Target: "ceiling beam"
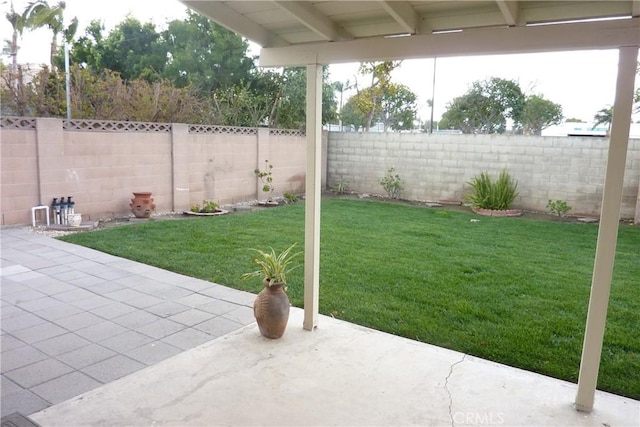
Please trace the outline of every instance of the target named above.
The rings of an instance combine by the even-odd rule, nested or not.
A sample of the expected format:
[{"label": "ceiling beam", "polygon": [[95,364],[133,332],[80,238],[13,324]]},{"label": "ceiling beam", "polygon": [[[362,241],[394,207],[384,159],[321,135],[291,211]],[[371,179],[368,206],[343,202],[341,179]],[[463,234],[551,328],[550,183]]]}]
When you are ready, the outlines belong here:
[{"label": "ceiling beam", "polygon": [[294,1],[273,1],[276,5],[293,16],[298,21],[313,31],[325,40],[330,41],[339,41],[352,40],[354,37],[345,30],[332,21],[326,16],[322,14],[310,4],[304,2]]},{"label": "ceiling beam", "polygon": [[278,47],[287,46],[290,44],[280,37],[272,33],[221,2],[213,1],[181,1],[183,4],[221,25],[231,31],[241,35],[258,44],[265,47]]},{"label": "ceiling beam", "polygon": [[285,66],[301,66],[312,63],[323,64],[423,58],[487,55],[602,49],[612,49],[624,46],[640,46],[640,18],[618,20],[583,22],[536,26],[490,28],[438,34],[426,34],[403,37],[358,39],[346,42],[316,43],[279,48],[263,48],[260,53],[260,65],[272,67]]},{"label": "ceiling beam", "polygon": [[518,15],[519,9],[517,1],[495,0],[508,26],[516,26],[518,22]]},{"label": "ceiling beam", "polygon": [[416,34],[419,26],[418,25],[420,18],[409,2],[403,1],[380,1],[381,5],[389,15],[391,15],[407,34]]}]

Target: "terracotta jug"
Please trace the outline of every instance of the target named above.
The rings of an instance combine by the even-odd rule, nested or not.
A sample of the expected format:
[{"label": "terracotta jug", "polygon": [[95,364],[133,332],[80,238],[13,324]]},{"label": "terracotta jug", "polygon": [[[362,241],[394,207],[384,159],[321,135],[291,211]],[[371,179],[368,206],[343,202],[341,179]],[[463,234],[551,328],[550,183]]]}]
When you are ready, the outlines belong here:
[{"label": "terracotta jug", "polygon": [[274,283],[270,285],[266,279],[262,282],[266,285],[258,295],[254,303],[254,314],[262,335],[268,338],[274,339],[282,337],[285,331],[289,317],[290,307],[290,302],[285,292],[283,283]]},{"label": "terracotta jug", "polygon": [[130,205],[132,214],[133,213],[136,218],[149,218],[154,210],[156,206],[153,202],[153,198],[151,196],[152,192],[134,192],[134,197],[131,201]]}]

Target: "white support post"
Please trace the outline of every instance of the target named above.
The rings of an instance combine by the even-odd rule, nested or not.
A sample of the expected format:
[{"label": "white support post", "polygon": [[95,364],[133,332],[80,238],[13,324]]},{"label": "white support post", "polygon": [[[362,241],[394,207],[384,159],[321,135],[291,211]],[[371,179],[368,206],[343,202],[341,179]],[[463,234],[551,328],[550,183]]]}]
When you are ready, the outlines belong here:
[{"label": "white support post", "polygon": [[614,263],[625,167],[628,144],[638,46],[620,47],[616,91],[609,145],[600,221],[589,304],[576,398],[576,410],[590,412],[593,408],[594,399],[601,356]]},{"label": "white support post", "polygon": [[304,314],[303,329],[312,330],[317,327],[319,308],[319,277],[320,255],[320,219],[322,156],[322,79],[323,67],[319,64],[309,64],[306,68],[307,77],[306,98],[306,135],[307,143],[305,218],[304,286]]}]

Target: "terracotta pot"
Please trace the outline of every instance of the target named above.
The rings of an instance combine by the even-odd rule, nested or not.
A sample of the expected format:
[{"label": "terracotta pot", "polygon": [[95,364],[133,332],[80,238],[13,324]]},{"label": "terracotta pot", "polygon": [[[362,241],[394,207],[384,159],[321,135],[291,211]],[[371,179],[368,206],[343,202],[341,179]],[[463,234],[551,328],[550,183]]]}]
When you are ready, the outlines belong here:
[{"label": "terracotta pot", "polygon": [[156,206],[153,202],[153,198],[151,198],[151,192],[133,192],[134,196],[130,203],[131,211],[136,218],[149,218],[154,210]]},{"label": "terracotta pot", "polygon": [[288,321],[290,309],[290,302],[285,292],[283,283],[276,283],[269,285],[265,278],[263,282],[265,286],[258,295],[254,303],[254,315],[258,324],[260,332],[264,337],[274,339],[280,338],[284,334]]}]

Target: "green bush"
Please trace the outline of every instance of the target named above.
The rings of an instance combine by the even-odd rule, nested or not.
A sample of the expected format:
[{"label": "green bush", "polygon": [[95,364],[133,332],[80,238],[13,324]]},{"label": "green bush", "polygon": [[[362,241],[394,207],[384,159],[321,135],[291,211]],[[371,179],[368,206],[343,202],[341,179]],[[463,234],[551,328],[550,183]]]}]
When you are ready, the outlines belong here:
[{"label": "green bush", "polygon": [[403,188],[402,181],[399,174],[394,174],[395,169],[392,167],[388,169],[388,170],[385,176],[380,180],[380,184],[384,189],[387,193],[388,197],[394,199],[400,199],[400,193]]},{"label": "green bush", "polygon": [[283,195],[283,196],[287,202],[288,203],[294,203],[298,201],[298,197],[294,194],[290,192],[285,192]]},{"label": "green bush", "polygon": [[494,210],[506,210],[510,208],[513,202],[518,195],[517,186],[517,181],[514,181],[506,170],[500,172],[497,180],[493,182],[487,171],[483,171],[479,176],[474,177],[468,184],[471,186],[471,191],[465,195],[465,201],[475,207]]},{"label": "green bush", "polygon": [[199,204],[195,204],[190,208],[191,212],[198,213],[215,213],[219,206],[216,202],[212,201],[203,200],[202,204],[203,202],[202,208]]},{"label": "green bush", "polygon": [[336,183],[335,187],[335,191],[339,194],[344,194],[347,190],[347,182],[342,176],[339,181]]},{"label": "green bush", "polygon": [[562,200],[558,200],[552,201],[553,200],[548,200],[547,208],[551,213],[560,217],[564,216],[572,209],[566,202]]}]

